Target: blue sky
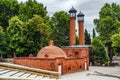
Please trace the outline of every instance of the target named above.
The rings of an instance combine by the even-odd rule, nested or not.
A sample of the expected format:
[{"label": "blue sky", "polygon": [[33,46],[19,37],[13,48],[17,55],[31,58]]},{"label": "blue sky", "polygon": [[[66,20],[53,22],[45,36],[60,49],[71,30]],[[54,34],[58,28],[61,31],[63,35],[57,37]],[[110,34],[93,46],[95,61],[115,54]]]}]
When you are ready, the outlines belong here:
[{"label": "blue sky", "polygon": [[[95,18],[99,18],[99,12],[102,6],[104,6],[105,3],[114,3],[112,2],[119,4],[120,4],[120,0],[35,0],[37,1],[44,4],[44,6],[45,6],[47,7],[48,15],[51,16],[57,11],[65,10],[67,13],[72,6],[77,10],[77,14],[80,10],[83,14],[84,12],[85,18],[85,19],[84,23],[85,27],[91,35],[92,37],[92,29],[96,27],[95,26],[93,22],[93,21]],[[24,2],[27,0],[18,0],[19,2],[23,1]],[[77,26],[77,24],[75,25]],[[77,27],[75,28],[77,29]]]}]

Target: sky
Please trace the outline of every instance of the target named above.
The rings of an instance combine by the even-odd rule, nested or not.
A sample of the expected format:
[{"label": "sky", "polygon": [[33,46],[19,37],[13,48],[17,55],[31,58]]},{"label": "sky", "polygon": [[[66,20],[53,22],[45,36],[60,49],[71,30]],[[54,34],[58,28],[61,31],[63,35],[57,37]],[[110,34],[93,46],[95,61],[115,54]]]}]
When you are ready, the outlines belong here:
[{"label": "sky", "polygon": [[[100,9],[104,6],[105,3],[114,3],[112,2],[119,4],[120,4],[120,0],[35,0],[37,1],[44,4],[44,6],[45,6],[47,7],[48,15],[51,16],[56,12],[60,11],[64,11],[68,12],[72,6],[77,10],[77,15],[80,11],[85,15],[84,20],[84,24],[85,30],[86,28],[91,35],[92,37],[92,31],[94,27],[95,29],[95,26],[93,22],[94,19],[99,18],[99,13]],[[23,1],[24,2],[27,0],[18,0],[19,2]],[[77,26],[78,26],[76,23],[76,28],[78,31]]]}]

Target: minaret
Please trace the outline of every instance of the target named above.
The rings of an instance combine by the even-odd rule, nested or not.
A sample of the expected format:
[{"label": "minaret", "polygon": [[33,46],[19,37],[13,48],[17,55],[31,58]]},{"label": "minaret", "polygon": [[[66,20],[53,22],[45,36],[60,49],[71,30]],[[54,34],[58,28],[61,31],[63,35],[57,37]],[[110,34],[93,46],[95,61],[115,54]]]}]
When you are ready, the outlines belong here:
[{"label": "minaret", "polygon": [[69,44],[71,46],[76,44],[76,32],[75,28],[76,20],[76,15],[77,9],[76,11],[73,7],[69,10],[70,18],[70,33],[69,37],[70,35]]},{"label": "minaret", "polygon": [[77,16],[78,17],[78,21],[79,33],[79,43],[80,45],[84,45],[85,41],[84,43],[84,14],[80,12]]}]

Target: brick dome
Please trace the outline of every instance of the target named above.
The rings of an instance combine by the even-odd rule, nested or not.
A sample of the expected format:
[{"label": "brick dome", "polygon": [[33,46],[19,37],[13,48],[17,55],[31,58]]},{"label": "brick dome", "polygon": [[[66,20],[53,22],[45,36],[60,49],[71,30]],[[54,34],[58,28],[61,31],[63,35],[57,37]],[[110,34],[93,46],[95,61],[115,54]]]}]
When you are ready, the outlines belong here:
[{"label": "brick dome", "polygon": [[38,52],[37,57],[38,58],[58,58],[62,57],[66,58],[66,55],[64,51],[60,48],[56,46],[54,46],[54,42],[51,40],[50,39],[49,46],[47,46],[43,48]]}]

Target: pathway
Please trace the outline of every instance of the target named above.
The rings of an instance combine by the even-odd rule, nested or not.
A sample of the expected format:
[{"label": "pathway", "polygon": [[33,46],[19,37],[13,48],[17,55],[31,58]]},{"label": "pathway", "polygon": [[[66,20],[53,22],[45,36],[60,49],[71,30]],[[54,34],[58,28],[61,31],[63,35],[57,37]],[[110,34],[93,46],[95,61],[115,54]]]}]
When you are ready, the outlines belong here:
[{"label": "pathway", "polygon": [[67,74],[61,76],[60,79],[52,78],[37,73],[24,70],[15,69],[11,68],[1,67],[0,65],[0,80],[2,79],[3,80],[9,79],[10,80],[120,80],[120,67],[103,67],[95,66],[89,67],[91,68],[87,71],[78,72]]}]

